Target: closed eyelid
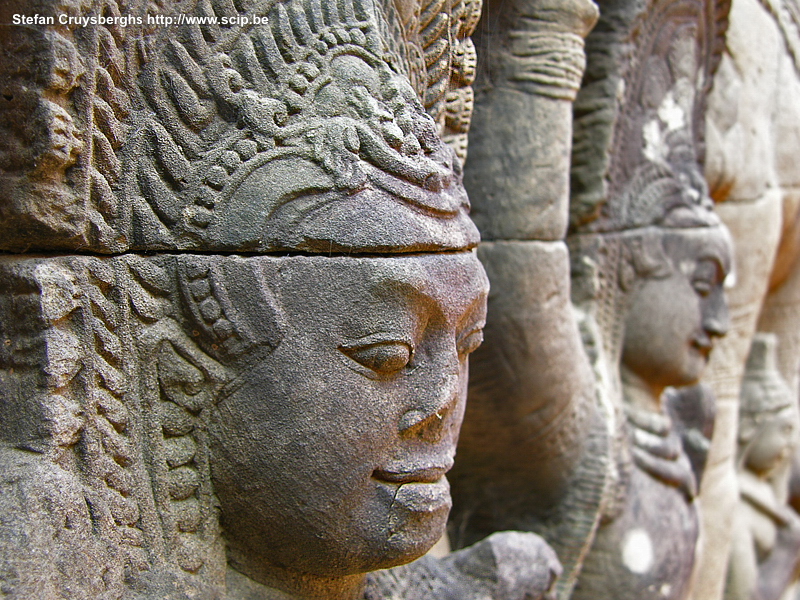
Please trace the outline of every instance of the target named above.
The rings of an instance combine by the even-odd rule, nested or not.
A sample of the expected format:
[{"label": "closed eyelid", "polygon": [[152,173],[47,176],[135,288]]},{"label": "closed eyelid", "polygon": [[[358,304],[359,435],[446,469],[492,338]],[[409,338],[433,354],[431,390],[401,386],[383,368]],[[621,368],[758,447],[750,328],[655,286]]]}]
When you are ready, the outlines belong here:
[{"label": "closed eyelid", "polygon": [[391,376],[399,372],[410,364],[413,354],[413,349],[411,345],[403,341],[395,340],[384,340],[373,343],[344,345],[339,347],[340,351],[355,363],[379,376]]},{"label": "closed eyelid", "polygon": [[339,349],[355,349],[361,347],[373,346],[378,344],[403,343],[407,345],[413,352],[414,348],[414,342],[410,337],[387,332],[380,332],[366,335],[355,339],[351,341],[342,343]]},{"label": "closed eyelid", "polygon": [[722,284],[726,275],[722,265],[718,260],[709,258],[698,261],[693,276],[693,283],[703,283],[712,286]]},{"label": "closed eyelid", "polygon": [[696,272],[702,272],[706,269],[716,282],[723,282],[729,272],[720,257],[715,255],[713,256],[705,256],[698,260]]},{"label": "closed eyelid", "polygon": [[469,354],[476,350],[484,341],[483,332],[483,326],[473,328],[462,334],[457,338],[457,347],[459,354]]}]

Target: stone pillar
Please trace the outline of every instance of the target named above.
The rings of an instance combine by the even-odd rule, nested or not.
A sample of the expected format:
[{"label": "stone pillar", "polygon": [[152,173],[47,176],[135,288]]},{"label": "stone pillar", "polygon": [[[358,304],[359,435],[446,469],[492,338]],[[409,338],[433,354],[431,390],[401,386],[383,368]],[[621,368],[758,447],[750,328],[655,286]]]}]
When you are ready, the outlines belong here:
[{"label": "stone pillar", "polygon": [[471,362],[470,397],[453,478],[454,510],[449,533],[454,546],[463,547],[497,530],[520,529],[539,532],[556,551],[564,569],[556,588],[559,598],[567,598],[596,526],[608,471],[607,433],[595,403],[593,378],[570,302],[569,263],[564,237],[567,229],[572,122],[572,106],[584,68],[583,40],[597,18],[597,7],[588,0],[564,2],[525,0],[517,2],[486,2],[474,39],[479,59],[469,157],[465,166],[465,182],[483,240],[478,253],[492,285],[485,343]]}]

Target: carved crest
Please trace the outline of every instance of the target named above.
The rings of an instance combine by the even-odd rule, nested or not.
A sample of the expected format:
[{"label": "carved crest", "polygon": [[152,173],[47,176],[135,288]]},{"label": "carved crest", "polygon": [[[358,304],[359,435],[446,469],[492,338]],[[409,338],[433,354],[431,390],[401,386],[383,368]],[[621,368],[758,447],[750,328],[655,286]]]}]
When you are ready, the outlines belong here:
[{"label": "carved crest", "polygon": [[[636,5],[629,3],[606,8],[601,5],[601,29],[609,29],[604,34],[591,36],[587,44],[587,70],[576,102],[572,176],[571,228],[580,231],[616,231],[657,224],[664,215],[679,204],[689,207],[707,204],[707,190],[698,166],[702,163],[705,101],[721,56],[730,2],[713,2],[668,0]],[[663,206],[656,206],[654,198],[662,198]]]}]

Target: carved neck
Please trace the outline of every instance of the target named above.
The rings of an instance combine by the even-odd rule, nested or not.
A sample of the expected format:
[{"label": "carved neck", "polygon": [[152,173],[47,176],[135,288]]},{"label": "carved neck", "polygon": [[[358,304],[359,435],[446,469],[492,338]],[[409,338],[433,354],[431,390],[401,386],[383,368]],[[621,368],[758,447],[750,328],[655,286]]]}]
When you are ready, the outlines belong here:
[{"label": "carved neck", "polygon": [[259,574],[263,580],[279,581],[284,591],[264,585],[229,567],[226,575],[228,600],[357,600],[363,592],[365,576],[360,574],[336,578],[317,578],[284,572],[279,575],[270,570]]},{"label": "carved neck", "polygon": [[652,385],[628,369],[623,363],[620,367],[620,373],[623,389],[623,393],[626,403],[636,409],[658,413],[662,413],[660,399],[665,388],[659,385]]}]

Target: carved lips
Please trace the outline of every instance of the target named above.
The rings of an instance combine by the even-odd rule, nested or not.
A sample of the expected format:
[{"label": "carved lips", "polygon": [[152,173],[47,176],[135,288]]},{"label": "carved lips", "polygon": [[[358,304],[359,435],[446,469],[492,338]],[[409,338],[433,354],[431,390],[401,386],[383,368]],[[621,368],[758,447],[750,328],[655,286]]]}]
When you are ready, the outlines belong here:
[{"label": "carved lips", "polygon": [[378,469],[373,472],[373,478],[383,482],[396,484],[419,483],[434,483],[440,480],[449,471],[452,466],[452,460],[445,466],[434,466],[409,470],[388,470]]},{"label": "carved lips", "polygon": [[704,358],[706,362],[709,360],[712,349],[713,351],[714,343],[713,339],[706,335],[705,335],[695,337],[692,341],[692,347]]},{"label": "carved lips", "polygon": [[445,466],[435,466],[423,467],[405,470],[400,468],[388,470],[378,469],[373,472],[372,477],[379,483],[396,488],[393,498],[393,507],[407,510],[413,513],[427,513],[432,517],[442,512],[448,513],[452,503],[450,495],[450,485],[445,476],[452,466],[453,460],[449,459]]}]

